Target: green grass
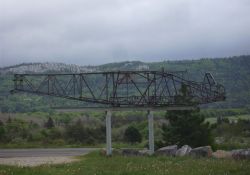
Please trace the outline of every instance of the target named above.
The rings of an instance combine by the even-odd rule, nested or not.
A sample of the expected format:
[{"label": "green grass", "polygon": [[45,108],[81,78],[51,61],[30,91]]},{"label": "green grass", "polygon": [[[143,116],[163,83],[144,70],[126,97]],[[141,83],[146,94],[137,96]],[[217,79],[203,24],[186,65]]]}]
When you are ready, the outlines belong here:
[{"label": "green grass", "polygon": [[111,157],[107,157],[103,156],[96,152],[95,152],[82,157],[80,157],[80,161],[74,163],[63,165],[45,165],[31,168],[25,167],[0,166],[0,175],[9,175],[13,174],[24,175],[88,175],[166,175],[164,174],[173,175],[198,175],[209,174],[213,175],[230,174],[242,175],[249,174],[250,170],[250,161],[238,161],[223,159],[224,160],[210,159],[198,159],[185,157],[183,158],[159,157],[151,156],[153,157],[125,157],[117,155]]}]

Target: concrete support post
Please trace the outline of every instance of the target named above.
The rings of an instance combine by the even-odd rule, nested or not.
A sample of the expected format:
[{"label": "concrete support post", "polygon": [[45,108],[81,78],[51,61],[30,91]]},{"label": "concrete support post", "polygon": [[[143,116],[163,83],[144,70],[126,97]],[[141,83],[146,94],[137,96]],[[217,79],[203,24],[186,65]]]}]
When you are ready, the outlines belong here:
[{"label": "concrete support post", "polygon": [[111,134],[111,114],[112,116],[111,111],[106,111],[106,155],[110,156],[111,154],[112,156],[112,145],[111,141],[112,143]]},{"label": "concrete support post", "polygon": [[149,136],[149,153],[150,155],[154,154],[154,120],[153,113],[152,111],[148,111],[148,126],[149,134],[148,132]]}]

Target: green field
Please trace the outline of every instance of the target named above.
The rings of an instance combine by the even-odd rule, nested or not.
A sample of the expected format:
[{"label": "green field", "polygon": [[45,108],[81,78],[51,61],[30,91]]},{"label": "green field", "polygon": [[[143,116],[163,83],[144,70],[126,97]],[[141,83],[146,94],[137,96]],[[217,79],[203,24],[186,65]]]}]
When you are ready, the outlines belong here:
[{"label": "green field", "polygon": [[151,156],[153,157],[127,157],[116,155],[111,157],[107,157],[103,156],[96,152],[94,152],[83,157],[79,157],[80,161],[74,163],[62,165],[45,165],[31,168],[25,167],[0,166],[0,175],[35,175],[102,175],[163,175],[167,174],[172,175],[197,175],[208,174],[215,175],[228,174],[245,175],[249,174],[250,170],[250,161],[238,161],[230,160],[205,159],[198,159],[185,157],[183,158],[159,157]]},{"label": "green field", "polygon": [[[227,116],[223,118],[228,118],[230,122],[231,121],[236,121],[240,119],[249,120],[250,120],[250,115],[248,114],[244,115],[241,115]],[[215,117],[209,117],[208,119],[207,117],[205,121],[207,121],[212,124],[216,123],[217,122],[217,118]]]}]

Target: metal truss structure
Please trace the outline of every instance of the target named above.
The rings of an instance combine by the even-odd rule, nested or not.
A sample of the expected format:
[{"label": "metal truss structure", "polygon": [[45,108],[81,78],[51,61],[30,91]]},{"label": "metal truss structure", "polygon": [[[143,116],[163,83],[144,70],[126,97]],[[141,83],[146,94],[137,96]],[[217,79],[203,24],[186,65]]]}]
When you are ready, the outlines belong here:
[{"label": "metal truss structure", "polygon": [[[11,92],[24,92],[42,95],[46,95],[93,103],[102,105],[102,106],[115,108],[116,107],[159,107],[184,106],[190,106],[194,104],[203,104],[225,100],[225,91],[224,87],[216,82],[210,73],[206,73],[202,82],[197,82],[186,79],[177,72],[153,71],[114,71],[110,72],[101,72],[57,74],[14,74],[14,88]],[[188,91],[189,102],[178,100],[183,95],[181,89],[184,85]],[[190,104],[190,100],[191,98],[192,104]]]}]

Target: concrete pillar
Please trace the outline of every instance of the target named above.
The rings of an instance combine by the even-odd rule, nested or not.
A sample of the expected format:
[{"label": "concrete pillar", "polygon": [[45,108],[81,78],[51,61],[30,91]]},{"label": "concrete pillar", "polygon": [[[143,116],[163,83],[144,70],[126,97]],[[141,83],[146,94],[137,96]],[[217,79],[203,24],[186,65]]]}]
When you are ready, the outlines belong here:
[{"label": "concrete pillar", "polygon": [[148,111],[148,126],[149,134],[148,132],[149,136],[149,153],[150,155],[154,154],[154,120],[153,113],[152,111]]},{"label": "concrete pillar", "polygon": [[110,156],[111,154],[112,156],[112,145],[111,141],[112,143],[111,134],[111,114],[112,116],[111,111],[106,111],[106,155]]}]

